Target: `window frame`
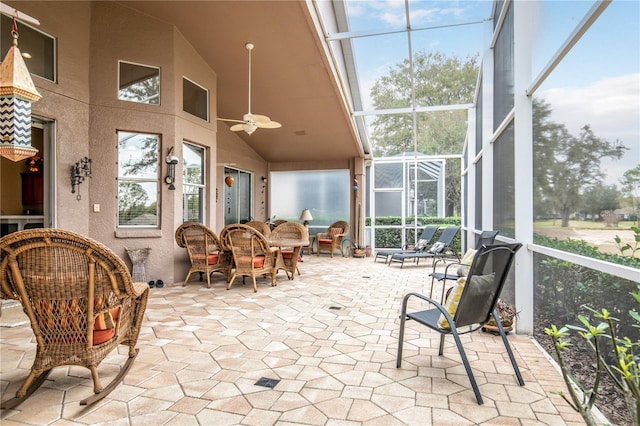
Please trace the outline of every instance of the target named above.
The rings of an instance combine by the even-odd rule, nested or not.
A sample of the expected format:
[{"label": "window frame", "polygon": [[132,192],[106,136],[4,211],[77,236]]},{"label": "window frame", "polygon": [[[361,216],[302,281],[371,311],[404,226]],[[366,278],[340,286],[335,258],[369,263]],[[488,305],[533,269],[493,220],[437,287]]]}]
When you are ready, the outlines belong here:
[{"label": "window frame", "polygon": [[[199,212],[199,220],[194,221],[205,224],[206,207],[207,203],[206,166],[206,162],[207,148],[187,141],[183,141],[183,151],[182,168],[183,188],[182,195],[183,199],[182,216],[183,222],[195,220],[189,219],[186,214],[187,210],[186,207],[187,203],[186,196],[194,193],[186,190],[189,188],[196,188],[200,191],[201,197]],[[185,146],[189,146],[194,151],[199,151],[201,160],[201,183],[197,184],[188,182],[185,175],[187,168],[184,159]]]},{"label": "window frame", "polygon": [[[117,142],[116,146],[117,150],[116,175],[116,228],[121,230],[142,229],[160,229],[161,220],[161,191],[160,178],[161,170],[160,155],[162,140],[161,134],[142,132],[123,130],[116,130]],[[150,177],[126,176],[121,175],[120,159],[121,147],[121,134],[126,134],[150,136],[157,138],[157,147],[155,151],[156,157],[156,177]],[[156,205],[155,214],[157,222],[153,225],[137,225],[133,224],[129,225],[120,224],[121,214],[120,185],[125,182],[134,183],[142,183],[155,185]]]},{"label": "window frame", "polygon": [[[182,110],[187,113],[193,116],[201,119],[207,122],[211,121],[210,120],[210,94],[208,89],[185,76],[182,76],[182,85],[183,89],[182,94]],[[190,111],[185,108],[185,82],[186,82],[202,90],[205,94],[206,99],[205,103],[206,111],[205,113],[206,117],[203,117],[195,113],[195,111]]]},{"label": "window frame", "polygon": [[[129,61],[118,59],[117,76],[117,98],[119,101],[128,102],[145,105],[156,106],[161,106],[161,93],[162,89],[161,78],[161,68],[158,66],[156,66]],[[122,98],[120,95],[121,87],[121,68],[122,64],[134,65],[139,67],[143,67],[157,70],[158,85],[157,98],[157,103],[145,102],[129,99]]]},{"label": "window frame", "polygon": [[[25,32],[30,32],[34,35],[39,35],[48,41],[50,38],[51,47],[52,51],[50,52],[51,62],[49,65],[51,69],[52,78],[40,74],[34,71],[34,66],[29,67],[29,63],[34,58],[24,59],[31,75],[36,76],[50,82],[57,83],[57,38],[26,23],[16,17],[18,24],[18,33],[21,33],[21,28],[27,30],[22,32],[24,37]],[[31,54],[34,49],[30,47],[28,38],[23,37],[18,39],[18,46],[23,54],[27,53]],[[3,42],[2,50],[3,54],[7,51],[9,46],[11,46],[11,37],[6,37],[7,42]],[[0,14],[4,18],[13,19],[12,15],[4,14]],[[43,68],[46,66],[45,61],[43,58]],[[7,43],[7,48],[4,47],[5,43]],[[3,36],[3,41],[5,40]]]}]

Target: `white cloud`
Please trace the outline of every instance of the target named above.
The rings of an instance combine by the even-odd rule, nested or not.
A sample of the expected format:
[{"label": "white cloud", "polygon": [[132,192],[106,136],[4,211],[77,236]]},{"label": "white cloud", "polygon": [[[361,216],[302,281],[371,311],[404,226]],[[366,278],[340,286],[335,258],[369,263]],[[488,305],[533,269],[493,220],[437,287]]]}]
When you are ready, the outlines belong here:
[{"label": "white cloud", "polygon": [[612,141],[618,139],[629,149],[621,160],[603,160],[602,165],[608,176],[607,183],[617,183],[623,172],[640,163],[640,74],[637,73],[599,80],[583,87],[568,87],[548,89],[540,92],[539,96],[549,103],[553,112],[551,119],[556,122],[564,123],[569,131],[576,136],[581,128],[586,124],[590,125],[596,136]]},{"label": "white cloud", "polygon": [[589,124],[596,134],[609,138],[621,134],[635,135],[636,141],[640,139],[640,129],[639,125],[640,113],[640,74],[631,74],[623,76],[600,80],[584,87],[570,87],[549,89],[541,92],[539,96],[552,106],[554,121],[563,122],[572,133],[577,132],[584,124]]}]

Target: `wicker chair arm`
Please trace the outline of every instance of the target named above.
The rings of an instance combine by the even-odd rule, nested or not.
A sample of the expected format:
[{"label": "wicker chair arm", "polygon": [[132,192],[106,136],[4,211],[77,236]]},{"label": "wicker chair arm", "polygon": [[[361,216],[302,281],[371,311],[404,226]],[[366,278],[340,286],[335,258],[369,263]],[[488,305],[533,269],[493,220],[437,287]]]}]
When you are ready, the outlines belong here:
[{"label": "wicker chair arm", "polygon": [[133,293],[132,295],[136,297],[134,298],[138,298],[146,291],[148,291],[149,287],[147,283],[141,282],[134,282],[133,285]]}]

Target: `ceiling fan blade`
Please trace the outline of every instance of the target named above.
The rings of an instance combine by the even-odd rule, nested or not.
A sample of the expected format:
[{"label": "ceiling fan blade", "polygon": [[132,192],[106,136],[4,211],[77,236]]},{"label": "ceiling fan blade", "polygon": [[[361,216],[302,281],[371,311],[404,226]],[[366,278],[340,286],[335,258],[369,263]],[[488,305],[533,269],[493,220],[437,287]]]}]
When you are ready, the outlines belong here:
[{"label": "ceiling fan blade", "polygon": [[268,122],[256,122],[256,125],[258,128],[273,129],[282,127],[283,126],[279,123],[275,121],[270,121]]},{"label": "ceiling fan blade", "polygon": [[234,122],[240,123],[244,123],[246,121],[241,120],[231,119],[219,118],[215,118],[219,121]]},{"label": "ceiling fan blade", "polygon": [[243,124],[236,124],[232,126],[231,125],[230,130],[235,131],[242,131],[243,129]]}]

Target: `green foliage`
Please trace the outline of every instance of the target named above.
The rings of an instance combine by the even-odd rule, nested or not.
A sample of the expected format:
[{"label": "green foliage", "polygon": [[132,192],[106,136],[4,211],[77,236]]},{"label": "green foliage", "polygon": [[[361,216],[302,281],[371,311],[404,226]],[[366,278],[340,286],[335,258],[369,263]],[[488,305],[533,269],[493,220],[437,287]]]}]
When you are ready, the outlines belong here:
[{"label": "green foliage", "polygon": [[622,185],[622,192],[630,198],[632,211],[635,216],[636,225],[640,222],[638,211],[639,210],[640,188],[640,164],[634,168],[628,170],[624,172],[623,177],[620,181]]},{"label": "green foliage", "polygon": [[[558,330],[554,324],[549,328],[545,328],[545,332],[553,341],[556,354],[571,400],[569,400],[563,392],[559,393],[569,404],[575,410],[580,413],[587,424],[592,425],[596,424],[591,412],[594,403],[598,392],[601,379],[605,374],[611,378],[615,385],[623,394],[629,411],[632,424],[636,426],[640,425],[640,356],[636,353],[640,344],[637,338],[622,337],[615,331],[619,328],[614,325],[622,321],[603,308],[599,311],[586,307],[592,314],[592,319],[582,315],[577,315],[581,326],[567,325]],[[565,365],[564,352],[570,345],[568,341],[570,330],[577,331],[579,335],[593,352],[596,362],[596,367],[592,386],[588,387],[571,375]],[[634,327],[640,328],[640,316],[635,309],[640,305],[640,284],[636,284],[636,291],[629,293],[635,301],[635,307],[627,312]],[[608,357],[605,352],[610,347]],[[582,392],[576,392],[577,387]]]},{"label": "green foliage", "polygon": [[[402,245],[402,229],[399,228],[402,224],[402,219],[398,216],[391,216],[387,217],[376,217],[376,227],[385,226],[399,226],[397,228],[381,229],[376,228],[375,247],[392,248],[400,248]],[[423,217],[421,216],[417,218],[418,227],[416,232],[412,229],[405,228],[405,241],[410,244],[416,243],[420,235],[426,225],[438,225],[442,228],[448,226],[461,226],[461,218],[457,217],[449,217],[445,218],[435,217]],[[461,243],[460,234],[458,234],[452,243],[451,247],[456,253],[460,253],[461,249]],[[415,219],[412,215],[406,218],[407,225],[413,223]],[[443,230],[441,228],[436,234],[434,238],[437,239]],[[370,218],[367,218],[366,225],[370,226]]]},{"label": "green foliage", "polygon": [[607,211],[612,211],[618,208],[619,204],[618,200],[620,193],[615,185],[605,185],[599,182],[584,191],[583,204],[581,211],[591,216],[592,220],[601,219],[601,213]]},{"label": "green foliage", "polygon": [[[540,234],[534,234],[534,243],[540,245],[564,251],[613,263],[640,269],[640,258],[600,252],[598,248],[589,244],[588,242],[582,240],[550,238]],[[638,236],[636,233],[636,241],[638,241]]]},{"label": "green foliage", "polygon": [[[634,259],[636,252],[640,251],[640,227],[634,227],[636,226],[630,228],[634,231],[634,244],[632,245],[628,243],[623,245],[620,237],[617,234],[615,238],[616,245],[620,251],[623,256],[628,256]],[[630,252],[627,255],[626,252]]]}]

